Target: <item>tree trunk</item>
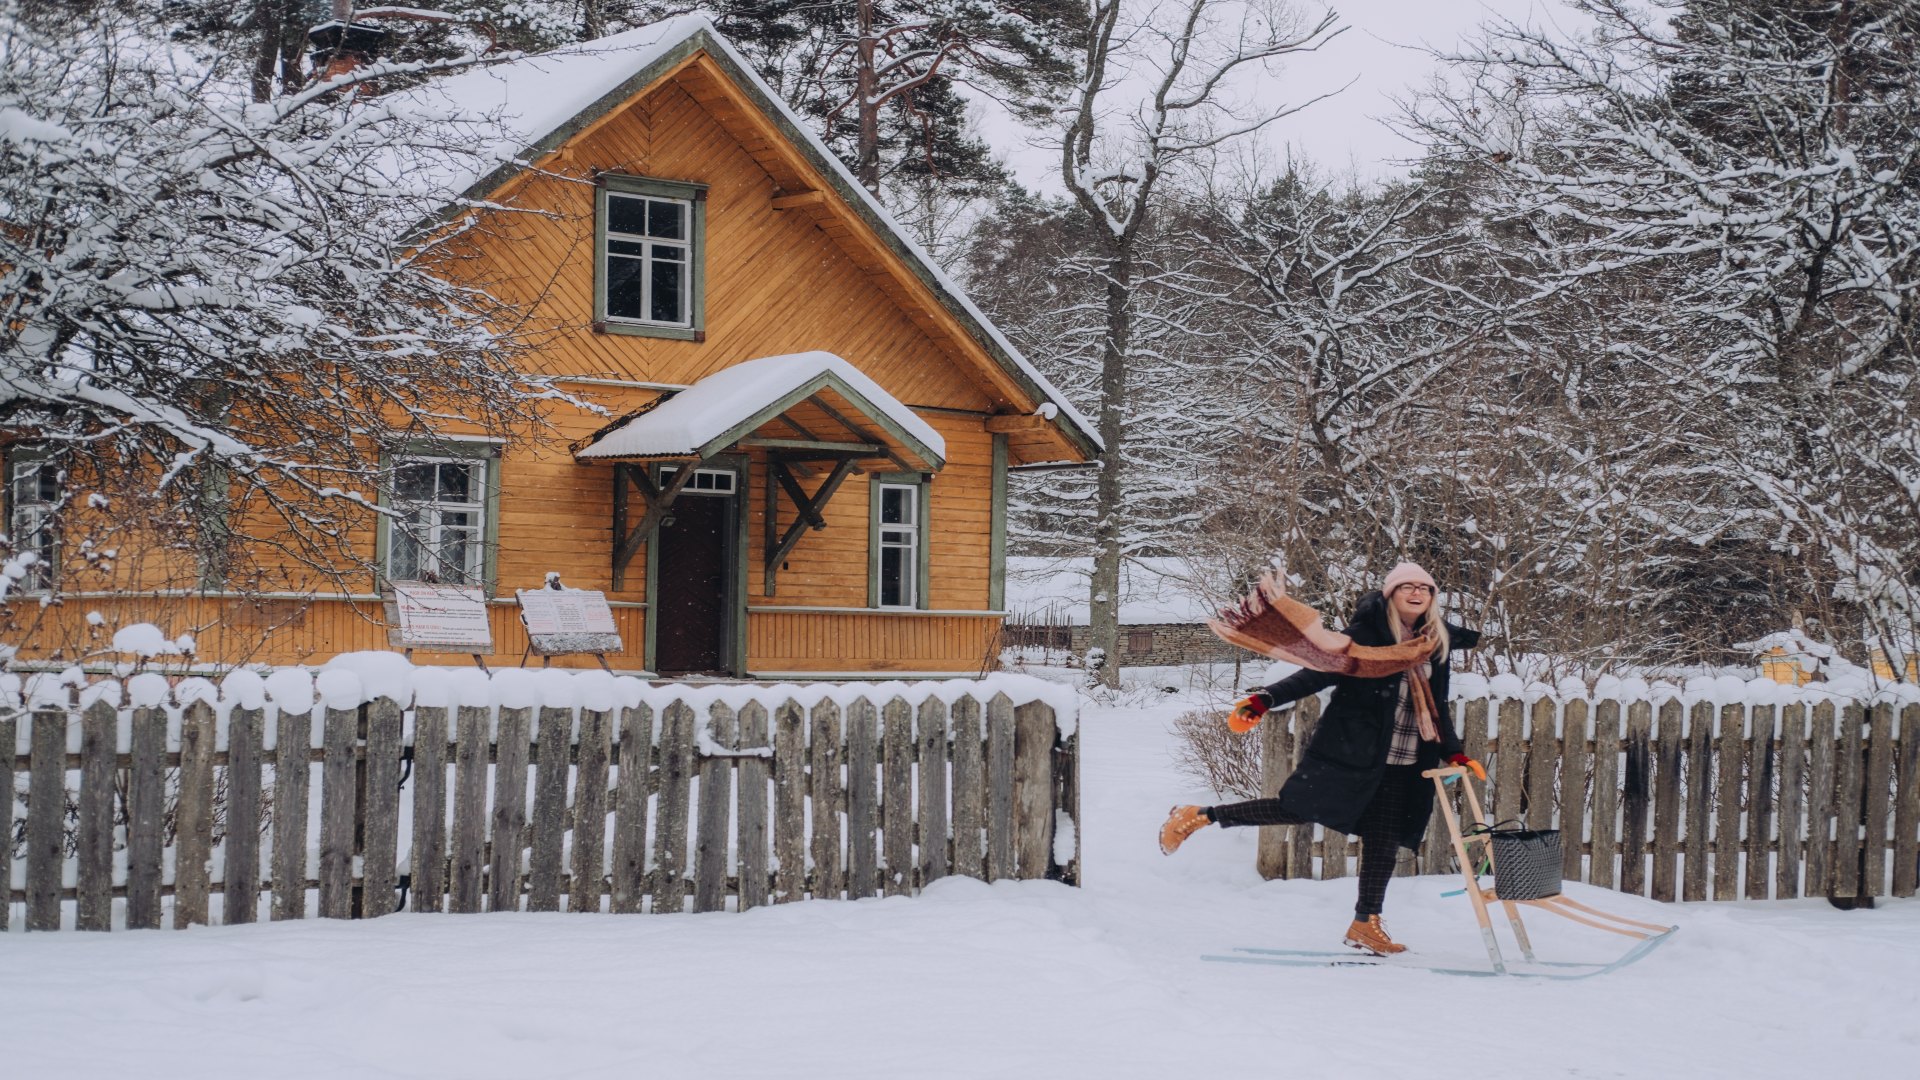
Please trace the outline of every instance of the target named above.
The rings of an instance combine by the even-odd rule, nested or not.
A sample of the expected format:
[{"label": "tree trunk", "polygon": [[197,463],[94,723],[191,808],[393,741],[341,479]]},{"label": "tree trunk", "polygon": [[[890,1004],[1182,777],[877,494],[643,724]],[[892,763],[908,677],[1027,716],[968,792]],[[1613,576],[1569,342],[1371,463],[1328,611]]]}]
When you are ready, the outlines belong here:
[{"label": "tree trunk", "polygon": [[1115,240],[1107,265],[1105,342],[1103,347],[1098,425],[1104,449],[1100,456],[1101,469],[1096,489],[1096,547],[1090,584],[1089,647],[1103,650],[1106,661],[1098,676],[1102,686],[1120,686],[1119,611],[1124,512],[1122,502],[1125,467],[1123,452],[1123,412],[1126,401],[1132,291],[1132,234]]},{"label": "tree trunk", "polygon": [[875,60],[874,15],[873,0],[858,0],[856,29],[858,36],[856,51],[857,99],[855,103],[858,128],[856,155],[856,178],[870,191],[878,193],[879,153],[879,125]]}]

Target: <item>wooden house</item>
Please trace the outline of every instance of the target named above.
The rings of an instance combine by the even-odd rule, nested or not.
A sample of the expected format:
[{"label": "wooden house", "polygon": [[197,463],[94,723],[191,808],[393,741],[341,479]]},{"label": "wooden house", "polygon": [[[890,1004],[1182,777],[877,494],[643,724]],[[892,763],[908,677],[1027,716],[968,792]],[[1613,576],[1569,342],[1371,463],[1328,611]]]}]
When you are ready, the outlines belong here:
[{"label": "wooden house", "polygon": [[[934,265],[706,21],[691,16],[543,55],[463,72],[411,91],[505,118],[495,172],[444,177],[445,195],[545,212],[501,215],[477,233],[469,270],[498,294],[565,328],[538,352],[538,370],[605,411],[562,410],[555,439],[502,442],[451,425],[419,440],[416,453],[390,462],[380,499],[407,514],[405,527],[371,520],[360,540],[380,567],[346,591],[291,579],[243,594],[212,585],[164,594],[134,585],[68,598],[62,618],[155,622],[166,635],[194,632],[199,663],[319,662],[339,652],[388,647],[382,604],[391,579],[478,583],[490,598],[495,665],[520,661],[526,642],[513,596],[557,573],[565,585],[606,591],[627,651],[608,658],[616,669],[772,679],[860,674],[970,674],[995,665],[1003,615],[1007,473],[1028,464],[1088,461],[1100,447],[1089,426]],[[33,514],[32,463],[9,459],[9,516],[17,525]],[[421,662],[466,663],[459,655],[416,654]]]}]

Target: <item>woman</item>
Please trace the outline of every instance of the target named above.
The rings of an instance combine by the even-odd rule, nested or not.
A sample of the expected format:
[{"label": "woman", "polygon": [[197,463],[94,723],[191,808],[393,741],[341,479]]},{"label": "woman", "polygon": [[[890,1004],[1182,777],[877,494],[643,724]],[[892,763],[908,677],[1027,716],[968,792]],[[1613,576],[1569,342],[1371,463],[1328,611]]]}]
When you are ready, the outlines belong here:
[{"label": "woman", "polygon": [[1432,784],[1420,774],[1444,761],[1470,768],[1484,781],[1484,768],[1464,754],[1447,706],[1450,650],[1472,648],[1480,634],[1443,621],[1432,575],[1412,562],[1401,562],[1387,576],[1380,591],[1363,596],[1345,633],[1359,646],[1383,646],[1427,635],[1435,640],[1431,661],[1406,673],[1383,678],[1357,678],[1304,669],[1240,700],[1227,722],[1235,732],[1251,731],[1266,711],[1334,686],[1331,702],[1315,729],[1301,762],[1276,797],[1214,807],[1176,806],[1160,831],[1161,851],[1171,855],[1192,833],[1212,823],[1223,827],[1315,823],[1362,838],[1355,917],[1344,938],[1348,946],[1383,957],[1406,950],[1388,936],[1380,916],[1399,847],[1418,848],[1432,810]]}]

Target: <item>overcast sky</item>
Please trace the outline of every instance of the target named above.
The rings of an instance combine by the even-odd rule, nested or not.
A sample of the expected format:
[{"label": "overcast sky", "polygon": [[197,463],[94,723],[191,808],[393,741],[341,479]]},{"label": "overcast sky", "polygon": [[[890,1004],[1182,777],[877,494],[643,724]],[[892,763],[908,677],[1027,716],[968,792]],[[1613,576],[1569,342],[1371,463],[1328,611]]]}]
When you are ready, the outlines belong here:
[{"label": "overcast sky", "polygon": [[[1580,28],[1586,23],[1557,0],[1334,0],[1333,6],[1348,29],[1320,51],[1286,58],[1271,83],[1276,101],[1299,102],[1351,82],[1345,90],[1271,126],[1260,137],[1276,157],[1290,149],[1335,173],[1354,168],[1365,179],[1402,173],[1402,161],[1416,155],[1418,149],[1379,119],[1395,114],[1394,97],[1425,85],[1438,66],[1427,49],[1449,50],[1488,19],[1499,17],[1567,30]],[[982,115],[981,131],[1027,186],[1059,191],[1057,152],[1030,146],[1031,135],[1001,117]]]}]

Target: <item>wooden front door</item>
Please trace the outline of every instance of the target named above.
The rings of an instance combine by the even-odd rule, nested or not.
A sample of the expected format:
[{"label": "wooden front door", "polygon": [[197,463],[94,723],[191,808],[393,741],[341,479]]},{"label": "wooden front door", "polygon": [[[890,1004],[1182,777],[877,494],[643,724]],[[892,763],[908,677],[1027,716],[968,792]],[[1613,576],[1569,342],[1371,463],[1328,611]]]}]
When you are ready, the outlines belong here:
[{"label": "wooden front door", "polygon": [[683,491],[660,526],[653,558],[657,559],[654,670],[661,675],[731,675],[730,614],[734,602],[733,497]]}]

